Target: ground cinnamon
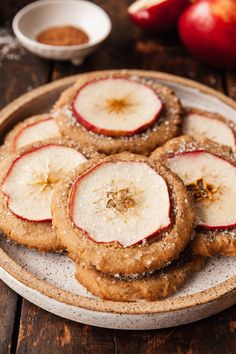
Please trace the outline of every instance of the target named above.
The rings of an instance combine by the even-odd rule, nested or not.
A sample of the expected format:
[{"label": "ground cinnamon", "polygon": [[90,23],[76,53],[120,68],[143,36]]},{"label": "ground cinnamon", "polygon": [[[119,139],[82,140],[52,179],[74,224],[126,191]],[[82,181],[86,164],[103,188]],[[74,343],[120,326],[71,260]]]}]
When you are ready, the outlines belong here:
[{"label": "ground cinnamon", "polygon": [[49,45],[62,46],[66,46],[82,44],[89,42],[89,38],[86,32],[85,32],[81,29],[77,27],[71,26],[59,26],[57,27],[51,27],[39,33],[36,39],[38,42]]}]

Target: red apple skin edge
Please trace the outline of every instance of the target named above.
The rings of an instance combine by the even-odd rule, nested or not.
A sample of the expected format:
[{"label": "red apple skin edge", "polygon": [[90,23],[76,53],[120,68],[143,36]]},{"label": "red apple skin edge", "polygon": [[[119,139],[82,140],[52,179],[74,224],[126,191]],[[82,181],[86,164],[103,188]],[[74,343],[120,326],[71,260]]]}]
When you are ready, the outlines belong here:
[{"label": "red apple skin edge", "polygon": [[[236,223],[232,224],[219,226],[212,226],[205,224],[201,224],[196,226],[196,231],[199,232],[203,230],[213,230],[211,231],[218,230],[224,230],[231,229],[236,227]],[[167,158],[173,158],[176,156],[187,155],[189,154],[197,156],[201,153],[203,152],[210,153],[202,149],[203,150],[198,149],[200,150],[191,151],[187,151],[183,153],[171,153],[167,154]],[[215,154],[211,153],[211,154],[229,164],[235,168],[236,168],[232,163]]]},{"label": "red apple skin edge", "polygon": [[187,8],[182,14],[180,18],[178,27],[181,40],[189,52],[212,66],[230,68],[236,67],[236,0],[198,0]]},{"label": "red apple skin edge", "polygon": [[155,5],[150,6],[145,8],[140,9],[135,12],[132,11],[132,4],[128,9],[128,13],[133,22],[142,28],[150,32],[157,33],[163,33],[168,32],[172,30],[176,27],[179,17],[183,10],[190,4],[189,0],[165,0],[161,2],[157,0]]},{"label": "red apple skin edge", "polygon": [[[52,146],[56,146],[56,144],[49,144],[47,145],[38,147],[24,153],[24,154],[17,157],[15,159],[12,163],[7,172],[3,180],[1,187],[5,182],[9,176],[15,164],[21,157],[29,154],[36,151],[41,150],[48,147]],[[18,218],[25,221],[32,222],[51,222],[52,219],[51,218],[45,219],[34,220],[30,220],[22,216],[17,214],[14,212],[9,208],[10,196],[9,194],[2,191],[2,193],[6,196],[7,200],[7,206],[8,208],[12,213],[14,215]]]},{"label": "red apple skin edge", "polygon": [[[75,224],[74,219],[74,200],[77,187],[81,181],[83,179],[92,172],[102,165],[103,165],[110,162],[102,162],[93,167],[88,171],[77,179],[72,186],[72,188],[70,194],[69,207],[69,211],[70,219],[73,225],[83,232],[84,235],[91,240],[96,243],[101,244],[111,244],[115,243],[122,247],[124,247],[120,242],[115,240],[108,242],[98,242],[86,231],[82,229],[82,228]],[[142,239],[135,243],[129,246],[130,247],[131,247],[140,243],[143,241],[148,239],[153,236],[158,236],[162,232],[168,230],[171,224],[171,219],[169,223],[169,224],[163,227],[148,235]],[[168,213],[170,217],[170,215],[171,205],[169,201]],[[125,162],[121,160],[120,162]]]},{"label": "red apple skin edge", "polygon": [[46,121],[53,120],[53,118],[49,117],[48,118],[44,118],[41,120],[37,122],[32,123],[27,125],[22,129],[18,132],[18,134],[14,137],[13,146],[13,152],[16,152],[17,148],[16,147],[17,141],[24,131],[26,129],[34,126],[38,124]]},{"label": "red apple skin edge", "polygon": [[161,112],[161,108],[159,111],[155,116],[151,118],[149,122],[136,129],[132,131],[128,131],[114,130],[114,131],[101,128],[97,127],[86,120],[76,111],[75,106],[73,101],[72,108],[73,116],[76,117],[77,121],[89,131],[93,131],[92,132],[110,137],[118,137],[132,136],[134,135],[142,132],[154,123],[158,118]]},{"label": "red apple skin edge", "polygon": [[[81,125],[82,125],[88,130],[94,132],[94,133],[112,137],[125,136],[132,136],[139,133],[143,131],[153,124],[159,117],[161,113],[163,108],[163,104],[160,98],[156,95],[157,99],[159,100],[160,106],[160,107],[156,114],[145,124],[132,131],[128,131],[114,130],[114,131],[101,128],[96,126],[89,122],[80,115],[77,111],[75,107],[75,103],[76,99],[80,93],[81,90],[86,86],[96,81],[107,80],[107,78],[98,78],[85,83],[77,92],[73,99],[71,107],[73,115]],[[119,79],[118,75],[115,79]]]}]

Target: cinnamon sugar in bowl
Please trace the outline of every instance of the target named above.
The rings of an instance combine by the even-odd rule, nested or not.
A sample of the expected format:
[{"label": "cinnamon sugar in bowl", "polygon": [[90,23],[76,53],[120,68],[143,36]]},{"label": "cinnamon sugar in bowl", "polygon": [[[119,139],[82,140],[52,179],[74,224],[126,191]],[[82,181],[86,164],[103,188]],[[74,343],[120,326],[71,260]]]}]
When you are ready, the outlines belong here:
[{"label": "cinnamon sugar in bowl", "polygon": [[79,28],[74,26],[70,26],[66,25],[68,26],[59,26],[51,27],[49,28],[44,30],[37,35],[36,40],[40,43],[51,45],[62,46],[66,46],[82,44],[89,42],[89,37],[86,32]]},{"label": "cinnamon sugar in bowl", "polygon": [[[109,17],[102,8],[88,1],[80,0],[41,0],[28,5],[18,12],[14,18],[13,23],[13,29],[15,34],[24,47],[35,54],[44,58],[58,60],[70,60],[76,64],[82,63],[86,56],[87,56],[97,49],[110,33],[111,29],[111,22]],[[38,41],[38,36],[51,28],[69,28],[71,34],[71,28],[76,28],[87,34],[87,42],[74,44],[76,43],[72,42],[68,46],[68,39],[64,40],[59,35],[59,40],[61,44],[57,45],[50,43]]]}]

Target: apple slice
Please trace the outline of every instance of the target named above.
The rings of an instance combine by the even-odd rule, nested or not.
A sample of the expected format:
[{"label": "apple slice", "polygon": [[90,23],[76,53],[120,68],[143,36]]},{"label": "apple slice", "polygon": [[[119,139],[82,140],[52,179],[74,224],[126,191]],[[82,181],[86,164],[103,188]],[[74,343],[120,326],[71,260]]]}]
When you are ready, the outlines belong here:
[{"label": "apple slice", "polygon": [[106,162],[99,164],[77,179],[73,186],[70,202],[70,213],[72,221],[77,227],[85,232],[90,238],[99,243],[108,243],[116,241],[123,246],[128,247],[156,234],[170,225],[170,202],[168,190],[165,180],[154,170],[146,164],[142,162],[126,161],[118,162]]},{"label": "apple slice", "polygon": [[217,143],[225,145],[231,147],[234,152],[235,150],[235,137],[232,129],[225,123],[217,119],[207,117],[201,114],[189,112],[185,117],[183,123],[183,133],[191,135],[201,135]]},{"label": "apple slice", "polygon": [[13,161],[7,173],[2,185],[2,191],[8,198],[8,207],[16,216],[29,221],[47,221],[51,220],[51,200],[54,187],[64,174],[87,160],[81,153],[69,147],[52,144],[48,144],[26,152],[22,154]]},{"label": "apple slice", "polygon": [[198,226],[207,229],[225,229],[234,227],[236,224],[236,212],[235,208],[236,194],[236,167],[229,162],[208,152],[202,151],[194,151],[192,152],[187,152],[176,155],[173,157],[168,158],[168,166],[176,173],[177,173],[184,182],[188,189],[192,192],[196,202],[198,221]]},{"label": "apple slice", "polygon": [[175,28],[179,17],[187,5],[189,5],[189,0],[137,0],[128,7],[128,13],[134,23],[147,30],[153,32],[158,33],[162,33],[167,32]]},{"label": "apple slice", "polygon": [[49,117],[48,117],[34,123],[32,123],[26,126],[20,130],[16,136],[15,135],[13,146],[14,144],[14,151],[15,151],[24,146],[32,143],[38,141],[42,141],[50,138],[59,137],[60,133],[57,125],[54,119]]},{"label": "apple slice", "polygon": [[119,78],[103,78],[91,81],[82,86],[77,93],[73,101],[72,106],[73,113],[79,122],[89,130],[101,134],[109,136],[126,136],[133,135],[142,131],[153,123],[158,117],[162,108],[162,102],[153,89],[149,86],[136,81],[121,77]]}]

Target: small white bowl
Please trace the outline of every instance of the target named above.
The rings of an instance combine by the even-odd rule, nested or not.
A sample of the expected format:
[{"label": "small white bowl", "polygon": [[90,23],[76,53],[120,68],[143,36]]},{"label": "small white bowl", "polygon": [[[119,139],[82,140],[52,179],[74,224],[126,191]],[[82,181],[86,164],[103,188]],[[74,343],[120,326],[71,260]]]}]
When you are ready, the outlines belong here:
[{"label": "small white bowl", "polygon": [[[37,55],[44,58],[58,60],[70,60],[75,64],[81,64],[86,56],[95,51],[98,47],[108,36],[111,30],[111,22],[109,17],[103,9],[96,5],[88,1],[80,0],[42,0],[32,3],[25,7],[17,13],[13,20],[13,30],[16,36],[22,44],[27,49]],[[56,46],[43,44],[36,41],[36,36],[42,31],[50,27],[57,26],[63,26],[70,25],[79,27],[85,31],[89,37],[89,42],[85,44],[66,46]]]}]

